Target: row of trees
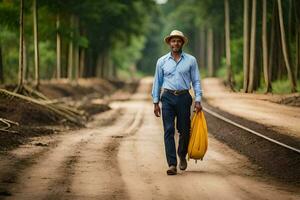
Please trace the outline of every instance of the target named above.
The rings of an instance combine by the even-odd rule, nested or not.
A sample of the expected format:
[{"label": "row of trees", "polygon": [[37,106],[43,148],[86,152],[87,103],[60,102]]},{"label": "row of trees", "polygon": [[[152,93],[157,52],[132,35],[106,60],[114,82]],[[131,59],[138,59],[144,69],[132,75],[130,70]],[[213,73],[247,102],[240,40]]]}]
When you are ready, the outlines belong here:
[{"label": "row of trees", "polygon": [[[161,5],[161,12],[166,21],[153,17],[157,22],[163,24],[164,30],[159,32],[155,28],[152,33],[159,34],[159,39],[152,41],[147,41],[146,48],[152,48],[156,45],[161,44],[161,39],[173,29],[179,29],[186,33],[190,40],[186,50],[194,54],[199,60],[200,69],[206,69],[205,73],[209,76],[221,75],[227,80],[228,85],[235,89],[241,90],[245,92],[252,92],[262,86],[266,92],[272,92],[272,82],[279,80],[289,79],[290,84],[290,91],[295,92],[297,82],[300,76],[299,70],[300,60],[300,2],[296,0],[225,0],[221,1],[211,0],[203,0],[199,1],[191,0],[182,1],[178,0],[169,0],[167,4]],[[144,68],[144,62],[139,67]],[[161,48],[157,50],[162,54]],[[146,50],[144,55],[149,55]],[[166,52],[166,47],[162,49]]]},{"label": "row of trees", "polygon": [[[272,1],[262,0],[261,2],[261,40],[262,62],[263,74],[266,87],[266,92],[271,92],[272,90],[271,82],[272,70],[275,64],[273,61],[276,57],[283,57],[283,61],[278,68],[285,64],[288,77],[291,84],[291,91],[296,93],[296,76],[298,72],[300,55],[299,52],[299,41],[296,39],[295,52],[295,56],[291,56],[292,51],[293,39],[294,38],[299,38],[299,21],[300,17],[297,12],[300,12],[297,8],[297,2],[292,0],[286,1],[289,7],[289,20],[287,20],[289,25],[289,34],[290,42],[286,42],[286,33],[283,16],[283,10],[282,1],[280,0]],[[259,45],[256,40],[257,34],[256,28],[257,24],[257,0],[252,0],[251,25],[249,28],[249,0],[244,0],[244,10],[243,21],[244,25],[243,30],[243,43],[244,47],[243,52],[243,65],[244,75],[243,90],[246,92],[251,92],[258,87],[259,75],[259,67],[258,60],[255,64],[257,58],[256,45]],[[225,50],[230,52],[229,24],[229,17],[225,17],[226,30],[226,46],[229,48]],[[267,17],[268,13],[268,3],[272,6],[270,31],[267,29],[268,21]],[[229,0],[225,0],[225,13],[229,14]],[[229,72],[231,70],[231,62],[226,62]],[[293,70],[291,64],[294,57],[295,59],[295,66]],[[231,82],[231,72],[228,73],[228,81]],[[281,50],[274,53],[274,48]],[[229,60],[231,56],[226,55],[227,60]],[[295,26],[293,30],[291,26]],[[276,43],[276,48],[273,44]]]},{"label": "row of trees", "polygon": [[[198,58],[201,70],[206,69],[205,73],[209,76],[222,75],[231,87],[246,92],[252,92],[264,86],[266,92],[272,92],[272,83],[281,80],[289,79],[291,91],[295,92],[300,75],[299,71],[300,59],[300,2],[296,0],[225,0],[221,1],[211,0],[170,0],[165,4],[157,6],[153,0],[88,0],[84,1],[74,0],[33,0],[29,1],[17,0],[0,0],[0,81],[15,82],[16,75],[19,71],[19,86],[25,80],[34,80],[38,87],[40,78],[66,78],[73,80],[82,77],[115,77],[118,70],[135,71],[135,62],[140,71],[153,75],[156,59],[167,51],[168,47],[162,40],[173,29],[181,29],[189,38],[190,42],[186,48]],[[19,62],[20,69],[17,68]]]},{"label": "row of trees", "polygon": [[[74,0],[34,0],[30,1],[18,0],[0,0],[0,80],[8,82],[15,77],[17,70],[19,74],[18,81],[21,88],[24,81],[34,79],[38,88],[40,78],[66,78],[73,80],[82,77],[109,77],[116,76],[117,67],[124,67],[123,62],[129,66],[136,62],[140,57],[139,51],[144,45],[144,39],[143,35],[147,31],[149,22],[149,13],[155,10],[155,3],[151,0],[117,0],[113,1],[107,0],[88,0],[84,1]],[[19,69],[16,68],[16,61],[19,60]],[[17,56],[17,49],[19,49],[19,56]],[[16,41],[19,34],[19,43]]]}]

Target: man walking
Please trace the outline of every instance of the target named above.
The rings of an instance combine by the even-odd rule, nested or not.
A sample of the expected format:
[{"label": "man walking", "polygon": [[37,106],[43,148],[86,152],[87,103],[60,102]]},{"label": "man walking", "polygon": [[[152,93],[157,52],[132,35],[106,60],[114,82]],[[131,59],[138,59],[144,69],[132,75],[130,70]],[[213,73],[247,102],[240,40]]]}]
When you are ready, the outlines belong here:
[{"label": "man walking", "polygon": [[[185,170],[187,166],[186,156],[188,147],[190,132],[190,110],[192,103],[192,96],[188,93],[192,83],[195,95],[195,106],[194,111],[198,112],[202,110],[201,101],[202,92],[200,83],[200,79],[198,67],[195,57],[184,52],[182,50],[183,45],[187,43],[188,39],[183,34],[183,33],[177,30],[173,30],[164,40],[170,47],[172,51],[158,59],[157,63],[152,91],[152,95],[154,106],[154,112],[155,116],[160,117],[161,111],[159,104],[160,100],[162,103],[162,114],[164,130],[164,138],[166,157],[169,168],[166,173],[169,175],[177,175],[177,160],[174,136],[175,132],[175,117],[176,119],[176,127],[179,133],[179,143],[177,153],[180,159],[179,166],[180,170]],[[160,96],[162,88],[164,93]]]}]

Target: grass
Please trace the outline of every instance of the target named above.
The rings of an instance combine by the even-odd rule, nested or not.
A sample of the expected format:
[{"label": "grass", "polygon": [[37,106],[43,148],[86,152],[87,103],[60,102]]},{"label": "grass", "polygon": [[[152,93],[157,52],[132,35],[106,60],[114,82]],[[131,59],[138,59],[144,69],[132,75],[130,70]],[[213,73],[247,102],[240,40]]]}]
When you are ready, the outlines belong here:
[{"label": "grass", "polygon": [[[285,78],[285,79],[273,81],[272,84],[272,93],[275,94],[287,94],[291,93],[291,89],[290,82],[289,80]],[[236,91],[240,91],[243,87],[243,71],[238,72],[240,73],[235,73],[234,76],[235,82],[235,86],[234,86]],[[217,77],[220,78],[225,79],[226,75],[226,67],[221,67],[217,72]],[[261,81],[261,85],[259,87],[255,92],[260,93],[264,93],[266,90],[266,88],[263,77],[262,77],[260,83]],[[297,80],[297,91],[300,92],[300,80]]]},{"label": "grass", "polygon": [[[285,80],[277,80],[272,82],[272,93],[277,94],[287,94],[291,93],[291,85],[289,80],[287,79],[283,79]],[[262,80],[263,84],[258,88],[257,92],[262,93],[264,93],[266,89],[264,82]],[[297,83],[297,90],[299,93],[300,89],[300,80],[298,80]]]}]

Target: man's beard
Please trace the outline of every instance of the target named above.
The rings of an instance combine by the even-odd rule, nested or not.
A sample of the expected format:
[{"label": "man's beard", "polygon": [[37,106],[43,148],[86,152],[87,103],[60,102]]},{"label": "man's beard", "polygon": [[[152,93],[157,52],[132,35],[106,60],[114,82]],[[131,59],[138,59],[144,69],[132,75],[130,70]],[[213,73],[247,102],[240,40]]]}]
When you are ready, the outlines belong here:
[{"label": "man's beard", "polygon": [[182,52],[182,48],[179,48],[173,47],[172,50],[174,53],[181,53]]}]

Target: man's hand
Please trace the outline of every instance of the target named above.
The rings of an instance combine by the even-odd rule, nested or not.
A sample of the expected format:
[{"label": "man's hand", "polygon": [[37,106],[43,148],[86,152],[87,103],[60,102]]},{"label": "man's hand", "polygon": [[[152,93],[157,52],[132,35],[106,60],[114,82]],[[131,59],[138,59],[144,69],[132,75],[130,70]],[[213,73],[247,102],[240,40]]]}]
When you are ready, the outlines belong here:
[{"label": "man's hand", "polygon": [[160,103],[154,103],[154,113],[156,117],[160,117],[161,115],[161,110],[159,104]]},{"label": "man's hand", "polygon": [[195,102],[194,111],[195,112],[197,113],[202,111],[202,107],[200,102]]}]

